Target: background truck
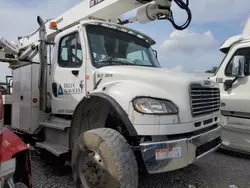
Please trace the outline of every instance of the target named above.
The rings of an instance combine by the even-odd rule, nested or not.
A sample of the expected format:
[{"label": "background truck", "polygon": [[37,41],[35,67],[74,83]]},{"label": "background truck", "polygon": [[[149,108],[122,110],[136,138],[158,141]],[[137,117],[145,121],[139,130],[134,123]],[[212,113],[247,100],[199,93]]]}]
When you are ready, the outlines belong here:
[{"label": "background truck", "polygon": [[222,135],[222,147],[229,149],[243,152],[250,153],[250,147],[249,143],[250,133],[250,104],[249,89],[250,84],[249,80],[250,70],[250,18],[249,18],[241,35],[234,36],[230,38],[223,43],[220,48],[221,52],[225,53],[225,56],[220,65],[215,75],[209,78],[214,81],[215,81],[219,84],[221,93],[221,100],[222,104],[221,108],[222,118],[222,124],[223,128]]},{"label": "background truck", "polygon": [[[175,25],[171,8],[171,1],[165,0],[144,1],[124,0],[108,0],[95,1],[84,0],[79,4],[58,17],[44,22],[39,16],[37,20],[40,26],[38,30],[27,36],[19,37],[17,43],[13,44],[1,37],[1,44],[4,52],[1,60],[9,63],[13,71],[12,130],[31,136],[36,139],[36,146],[52,153],[57,156],[70,155],[73,174],[77,187],[127,187],[134,188],[138,187],[138,169],[146,169],[150,174],[165,172],[185,167],[220,147],[221,141],[221,128],[218,124],[220,115],[220,92],[217,83],[212,81],[187,74],[177,73],[161,68],[152,47],[156,43],[152,38],[138,31],[124,26],[124,24],[135,22],[145,23],[156,20],[169,20],[176,29],[185,29],[191,21],[191,13],[187,4],[180,0],[175,0],[178,6],[186,11],[188,15],[187,21],[181,26]],[[137,8],[136,16],[125,20],[118,19],[122,14]]]},{"label": "background truck", "polygon": [[32,188],[31,170],[31,164],[30,151],[28,146],[15,134],[10,130],[4,127],[4,123],[3,114],[4,114],[3,99],[1,92],[0,93],[0,188]]}]

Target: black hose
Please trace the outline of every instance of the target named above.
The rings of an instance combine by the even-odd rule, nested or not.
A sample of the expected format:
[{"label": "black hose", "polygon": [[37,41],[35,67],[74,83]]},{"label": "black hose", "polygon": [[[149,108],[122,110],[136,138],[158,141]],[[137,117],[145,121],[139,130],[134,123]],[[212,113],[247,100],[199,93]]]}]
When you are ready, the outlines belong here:
[{"label": "black hose", "polygon": [[159,16],[158,19],[166,19],[170,21],[175,29],[178,30],[183,30],[187,28],[190,24],[192,19],[192,15],[191,11],[189,7],[189,0],[186,0],[186,4],[183,0],[174,0],[175,2],[179,7],[187,12],[188,17],[185,23],[181,25],[177,25],[175,22],[173,14],[173,13],[170,9],[170,15],[162,17],[161,17],[162,15]]},{"label": "black hose", "polygon": [[192,14],[190,9],[189,8],[189,0],[186,0],[186,3],[185,3],[181,0],[174,0],[177,5],[182,9],[184,9],[187,13],[188,17],[185,23],[180,26],[177,25],[174,20],[173,14],[172,13],[170,18],[169,16],[170,19],[169,20],[175,28],[175,29],[179,30],[183,30],[187,28],[191,22],[192,18]]}]

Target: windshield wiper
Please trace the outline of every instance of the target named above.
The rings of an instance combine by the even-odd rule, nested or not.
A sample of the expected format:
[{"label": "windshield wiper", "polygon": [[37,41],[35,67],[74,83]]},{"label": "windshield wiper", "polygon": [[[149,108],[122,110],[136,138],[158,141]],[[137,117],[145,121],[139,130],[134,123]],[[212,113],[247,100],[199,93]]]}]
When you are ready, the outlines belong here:
[{"label": "windshield wiper", "polygon": [[131,63],[130,63],[126,61],[118,60],[104,60],[106,61],[101,61],[97,63],[108,63],[113,64],[111,63],[116,63],[124,65],[136,65]]}]

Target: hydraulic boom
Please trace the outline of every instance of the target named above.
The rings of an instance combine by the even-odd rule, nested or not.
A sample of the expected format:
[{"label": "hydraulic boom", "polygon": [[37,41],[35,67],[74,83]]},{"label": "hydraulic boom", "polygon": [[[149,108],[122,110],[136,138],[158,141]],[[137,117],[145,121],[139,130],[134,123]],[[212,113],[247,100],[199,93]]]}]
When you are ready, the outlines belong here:
[{"label": "hydraulic boom", "polygon": [[[191,20],[191,13],[188,7],[190,1],[188,0],[184,4],[183,0],[174,0],[180,8],[186,10],[188,17],[187,21],[181,26],[177,26],[174,21],[171,9],[172,0],[113,0],[83,0],[81,3],[70,9],[61,15],[56,18],[48,20],[46,22],[47,40],[53,42],[55,37],[57,33],[68,28],[78,24],[81,21],[89,19],[97,19],[115,22],[117,23],[124,24],[135,22],[146,23],[157,19],[159,20],[166,19],[170,21],[176,29],[181,30],[186,28],[189,24]],[[18,46],[20,49],[29,47],[30,45],[39,40],[39,29],[32,33],[27,36],[19,37],[18,40]],[[138,8],[137,12],[135,17],[132,17],[126,20],[119,20],[119,17],[128,12],[137,8]],[[52,29],[50,23],[56,23],[57,27]]]}]

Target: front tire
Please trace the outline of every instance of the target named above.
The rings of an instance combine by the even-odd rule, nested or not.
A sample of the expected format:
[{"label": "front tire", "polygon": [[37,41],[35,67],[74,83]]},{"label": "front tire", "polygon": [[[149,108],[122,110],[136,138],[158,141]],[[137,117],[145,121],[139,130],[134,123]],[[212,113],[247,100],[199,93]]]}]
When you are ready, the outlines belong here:
[{"label": "front tire", "polygon": [[88,131],[79,136],[79,137],[74,145],[72,153],[72,169],[74,181],[76,182],[76,187],[79,188],[83,187],[90,188],[138,188],[138,168],[135,156],[130,146],[127,142],[125,138],[118,132],[112,129],[106,128],[101,128]]}]

